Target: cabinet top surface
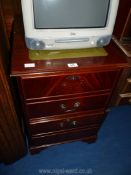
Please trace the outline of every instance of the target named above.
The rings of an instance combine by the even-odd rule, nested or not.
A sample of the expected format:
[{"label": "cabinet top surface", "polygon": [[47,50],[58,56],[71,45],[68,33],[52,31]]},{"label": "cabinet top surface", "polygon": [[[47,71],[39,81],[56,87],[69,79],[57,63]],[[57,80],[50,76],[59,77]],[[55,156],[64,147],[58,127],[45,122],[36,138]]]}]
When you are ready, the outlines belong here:
[{"label": "cabinet top surface", "polygon": [[[112,42],[107,46],[105,48],[108,54],[107,56],[98,57],[76,58],[61,59],[45,60],[37,60],[33,61],[29,59],[29,55],[28,50],[25,45],[24,36],[24,35],[21,29],[20,25],[18,25],[15,30],[14,34],[12,51],[11,70],[11,76],[29,75],[42,74],[51,74],[75,72],[85,72],[97,70],[97,71],[113,69],[121,67],[126,67],[127,65],[126,57],[114,43]],[[70,68],[68,66],[69,62],[70,64],[75,63],[77,63],[77,67]]]}]

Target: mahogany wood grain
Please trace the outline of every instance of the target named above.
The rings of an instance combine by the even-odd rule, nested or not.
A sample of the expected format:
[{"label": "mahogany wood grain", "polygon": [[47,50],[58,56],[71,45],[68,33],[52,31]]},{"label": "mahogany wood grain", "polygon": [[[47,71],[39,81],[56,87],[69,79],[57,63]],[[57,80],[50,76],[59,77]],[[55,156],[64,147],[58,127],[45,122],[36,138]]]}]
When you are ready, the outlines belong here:
[{"label": "mahogany wood grain", "polygon": [[76,130],[72,130],[67,132],[62,132],[55,134],[56,133],[48,135],[40,136],[39,137],[37,136],[32,137],[32,141],[31,139],[30,143],[33,148],[34,146],[36,147],[38,146],[47,147],[51,145],[54,145],[60,143],[70,142],[70,141],[83,139],[91,136],[96,135],[97,131],[98,131],[98,127],[94,126],[90,127],[86,127],[82,129],[77,130],[76,128]]},{"label": "mahogany wood grain", "polygon": [[40,101],[33,103],[28,103],[26,106],[27,112],[27,116],[31,118],[35,118],[44,117],[55,115],[60,115],[68,113],[68,114],[71,113],[85,111],[102,108],[105,108],[107,104],[107,102],[109,98],[109,93],[105,93],[105,94],[94,95],[85,97],[86,96],[78,96],[73,98],[67,99],[60,99],[56,101],[48,101],[38,102]]},{"label": "mahogany wood grain", "polygon": [[[81,74],[83,73],[76,72],[76,74],[69,75],[53,76],[44,76],[27,77],[23,77],[21,81],[23,89],[24,98],[28,100],[36,98],[45,97],[56,96],[61,95],[65,95],[82,93],[98,91],[103,90],[111,90],[115,82],[118,75],[119,75],[119,71],[118,70],[114,70],[114,71],[93,72],[89,73]],[[37,92],[36,90],[37,88]]]},{"label": "mahogany wood grain", "polygon": [[61,119],[61,118],[57,116],[58,117],[51,117],[47,119],[43,119],[35,120],[30,122],[30,131],[32,135],[38,135],[38,136],[43,134],[56,132],[65,130],[70,129],[80,128],[93,125],[100,126],[104,118],[103,115],[104,115],[103,112],[100,112],[96,114],[90,114],[86,113],[82,115],[78,114],[74,115],[64,115],[64,118]]}]

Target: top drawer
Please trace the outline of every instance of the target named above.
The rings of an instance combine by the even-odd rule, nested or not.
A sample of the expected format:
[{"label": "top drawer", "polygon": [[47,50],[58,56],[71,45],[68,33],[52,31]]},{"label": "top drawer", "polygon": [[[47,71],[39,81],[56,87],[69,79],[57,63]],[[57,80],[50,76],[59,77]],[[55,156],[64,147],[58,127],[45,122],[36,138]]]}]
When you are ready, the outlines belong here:
[{"label": "top drawer", "polygon": [[48,97],[62,95],[68,95],[73,94],[90,92],[104,90],[111,90],[118,74],[119,73],[118,69],[117,71],[97,72],[93,73],[81,74],[65,75],[57,76],[51,76],[43,77],[45,76],[26,77],[22,77],[22,82],[21,80],[23,90],[24,98],[27,99],[39,98],[44,97]]}]

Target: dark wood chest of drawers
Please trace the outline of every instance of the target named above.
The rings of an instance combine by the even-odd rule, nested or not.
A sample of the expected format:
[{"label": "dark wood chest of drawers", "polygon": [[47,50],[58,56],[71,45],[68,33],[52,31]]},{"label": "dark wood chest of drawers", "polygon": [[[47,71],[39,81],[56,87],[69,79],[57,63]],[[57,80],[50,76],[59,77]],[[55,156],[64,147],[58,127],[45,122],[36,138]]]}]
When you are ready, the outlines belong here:
[{"label": "dark wood chest of drawers", "polygon": [[[24,118],[29,144],[29,148],[32,153],[43,149],[52,145],[78,140],[84,140],[88,142],[96,141],[97,134],[100,127],[105,118],[105,114],[110,102],[111,97],[119,78],[127,64],[123,54],[119,50],[112,42],[106,49],[108,53],[108,56],[98,57],[76,58],[71,59],[47,60],[31,61],[28,55],[28,51],[24,43],[23,36],[19,30],[17,30],[14,35],[14,41],[12,58],[11,75],[17,82],[17,86],[19,90],[19,95],[21,98],[22,109],[24,113],[23,119]],[[77,63],[78,67],[70,68],[68,67],[68,63]],[[36,65],[33,67],[25,67],[25,64],[32,64]]]}]

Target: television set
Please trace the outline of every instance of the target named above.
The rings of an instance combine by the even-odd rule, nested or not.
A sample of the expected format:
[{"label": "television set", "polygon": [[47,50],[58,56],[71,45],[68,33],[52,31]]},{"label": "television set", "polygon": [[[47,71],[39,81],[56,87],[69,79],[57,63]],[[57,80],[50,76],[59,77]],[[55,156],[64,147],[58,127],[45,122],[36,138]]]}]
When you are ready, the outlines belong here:
[{"label": "television set", "polygon": [[29,49],[36,50],[51,50],[70,49],[74,49],[96,47],[102,47],[108,44],[111,39],[116,17],[119,3],[119,0],[21,0],[22,7],[23,19],[25,34],[25,38],[26,44]]}]

